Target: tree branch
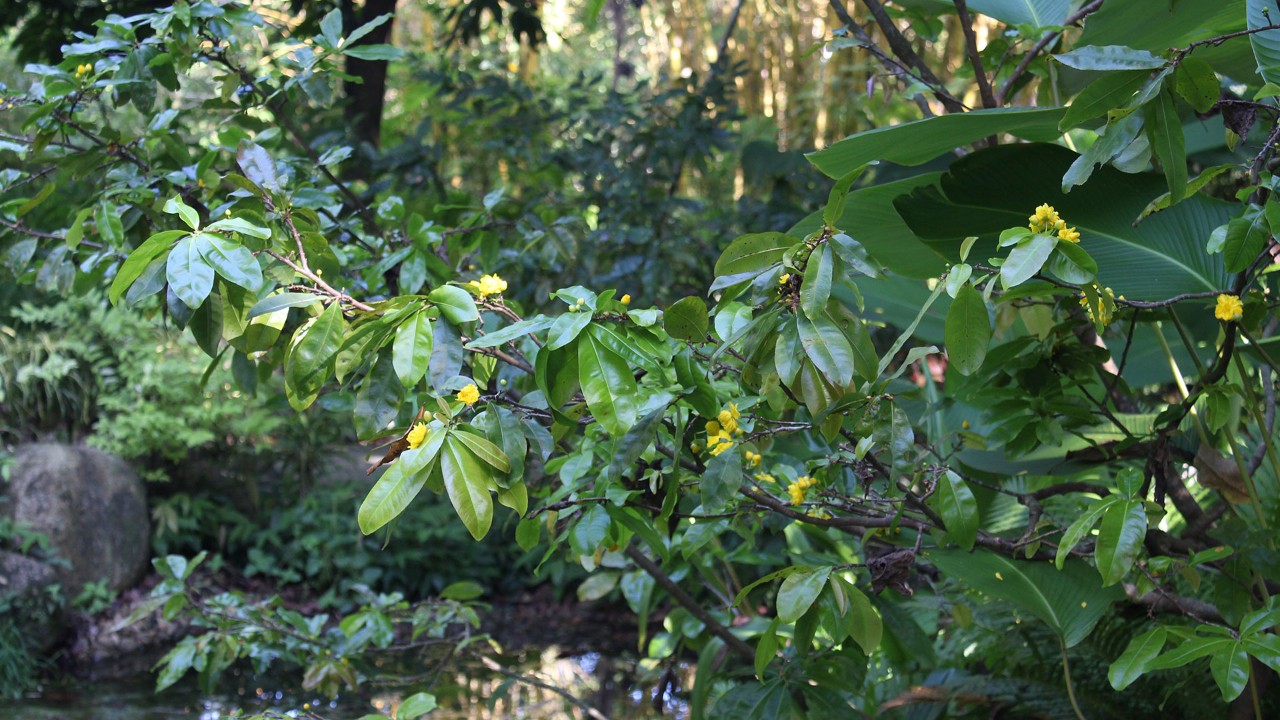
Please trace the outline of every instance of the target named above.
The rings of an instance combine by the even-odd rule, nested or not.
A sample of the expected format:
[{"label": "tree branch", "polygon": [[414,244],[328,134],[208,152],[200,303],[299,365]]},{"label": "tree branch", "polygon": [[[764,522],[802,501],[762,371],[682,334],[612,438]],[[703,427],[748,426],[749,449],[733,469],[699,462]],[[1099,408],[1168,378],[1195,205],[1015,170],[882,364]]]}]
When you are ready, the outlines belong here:
[{"label": "tree branch", "polygon": [[705,625],[709,632],[722,639],[730,649],[750,661],[754,661],[755,651],[751,646],[732,633],[729,629],[719,622],[693,598],[660,569],[657,565],[634,546],[627,546],[626,555],[668,592],[676,602],[682,606]]}]

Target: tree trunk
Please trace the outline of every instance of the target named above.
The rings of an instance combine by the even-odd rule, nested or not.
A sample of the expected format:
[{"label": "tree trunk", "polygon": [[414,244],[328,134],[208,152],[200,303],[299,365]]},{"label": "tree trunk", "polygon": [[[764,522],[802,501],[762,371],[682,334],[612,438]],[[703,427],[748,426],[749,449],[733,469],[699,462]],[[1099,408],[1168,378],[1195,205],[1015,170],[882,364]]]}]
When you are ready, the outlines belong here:
[{"label": "tree trunk", "polygon": [[[368,144],[376,149],[380,147],[380,129],[384,105],[387,71],[387,61],[369,61],[347,56],[345,64],[345,71],[357,79],[344,82],[344,92],[347,98],[345,114],[356,140]],[[357,11],[354,0],[342,0],[344,27],[348,32],[382,15],[395,12],[397,0],[365,0],[362,9]],[[386,43],[390,39],[394,22],[394,18],[361,38],[357,45]]]}]

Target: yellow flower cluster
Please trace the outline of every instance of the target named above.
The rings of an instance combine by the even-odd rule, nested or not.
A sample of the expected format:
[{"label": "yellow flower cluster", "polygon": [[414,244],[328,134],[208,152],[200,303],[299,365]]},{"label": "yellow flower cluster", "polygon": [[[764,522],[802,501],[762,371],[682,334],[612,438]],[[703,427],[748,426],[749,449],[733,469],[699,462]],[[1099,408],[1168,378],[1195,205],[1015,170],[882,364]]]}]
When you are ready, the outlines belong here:
[{"label": "yellow flower cluster", "polygon": [[478,400],[480,396],[477,386],[473,383],[466,386],[457,393],[456,399],[468,406],[475,404]]},{"label": "yellow flower cluster", "polygon": [[1069,228],[1052,206],[1046,203],[1036,208],[1035,214],[1029,216],[1029,227],[1031,231],[1040,234],[1056,235],[1059,239],[1077,244],[1080,240],[1080,233],[1073,227]]},{"label": "yellow flower cluster", "polygon": [[94,68],[92,64],[82,64],[77,67],[75,74],[76,79],[81,80],[91,74]]},{"label": "yellow flower cluster", "polygon": [[808,489],[816,484],[816,480],[808,475],[798,477],[796,481],[789,484],[787,489],[790,497],[791,504],[798,506],[804,503]]},{"label": "yellow flower cluster", "polygon": [[427,434],[427,427],[425,423],[419,422],[409,431],[405,438],[409,446],[409,449],[416,449],[422,444]]},{"label": "yellow flower cluster", "polygon": [[502,294],[508,287],[508,283],[499,276],[495,274],[483,275],[478,281],[472,281],[468,283],[482,299],[492,295]]},{"label": "yellow flower cluster", "polygon": [[709,421],[706,425],[708,440],[707,444],[712,456],[717,456],[734,446],[733,436],[744,433],[737,423],[741,416],[736,404],[730,403],[727,409],[722,410],[719,414],[717,420]]},{"label": "yellow flower cluster", "polygon": [[1237,295],[1219,294],[1216,301],[1216,305],[1214,313],[1217,319],[1224,322],[1228,322],[1239,320],[1243,314],[1243,303]]},{"label": "yellow flower cluster", "polygon": [[776,483],[776,478],[770,474],[761,473],[753,476],[756,480],[761,482]]},{"label": "yellow flower cluster", "polygon": [[[1079,304],[1086,310],[1090,320],[1104,326],[1109,325],[1113,318],[1116,306],[1114,301],[1118,298],[1110,287],[1101,288],[1095,284],[1093,287],[1099,298],[1100,310],[1100,318],[1095,316],[1095,309],[1089,301],[1088,294],[1081,292]],[[1124,300],[1124,296],[1122,295],[1117,299]]]},{"label": "yellow flower cluster", "polygon": [[762,460],[762,455],[751,451],[746,451],[744,454],[744,458],[750,467],[758,467]]}]

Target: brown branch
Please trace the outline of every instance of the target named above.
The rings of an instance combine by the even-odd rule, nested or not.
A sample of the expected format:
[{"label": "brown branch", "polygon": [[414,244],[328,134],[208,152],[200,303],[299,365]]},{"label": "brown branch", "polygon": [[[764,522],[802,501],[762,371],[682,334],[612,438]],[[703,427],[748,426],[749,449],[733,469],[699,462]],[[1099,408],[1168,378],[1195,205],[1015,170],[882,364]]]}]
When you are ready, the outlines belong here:
[{"label": "brown branch", "polygon": [[[1027,70],[1037,56],[1061,35],[1061,31],[1051,31],[1043,35],[1019,63],[1005,82],[995,97],[997,106],[1002,106],[1008,99],[1016,83]],[[1076,25],[1085,17],[1102,8],[1104,0],[1094,0],[1066,19],[1062,25]]]},{"label": "brown branch", "polygon": [[974,73],[984,108],[994,108],[999,106],[993,94],[991,83],[985,72],[982,60],[977,47],[977,41],[972,22],[967,6],[967,0],[953,0],[961,25],[966,42],[966,53],[971,67]]},{"label": "brown branch", "polygon": [[942,83],[912,47],[910,43],[893,22],[879,0],[861,0],[871,13],[881,31],[884,35],[894,55],[907,65],[915,69],[927,85],[933,88],[935,95],[949,113],[962,112],[966,109],[963,103],[945,91]]},{"label": "brown branch", "polygon": [[634,546],[628,546],[625,552],[627,556],[654,579],[656,583],[669,593],[674,600],[704,624],[708,631],[722,639],[730,649],[750,661],[754,660],[755,652],[751,646],[732,633],[729,629],[719,622],[691,596],[660,569],[657,565]]},{"label": "brown branch", "polygon": [[270,256],[292,268],[295,272],[312,281],[337,301],[347,303],[359,310],[366,312],[374,312],[375,308],[358,300],[347,294],[335,289],[313,272],[300,266],[285,256],[271,249],[262,251]]}]

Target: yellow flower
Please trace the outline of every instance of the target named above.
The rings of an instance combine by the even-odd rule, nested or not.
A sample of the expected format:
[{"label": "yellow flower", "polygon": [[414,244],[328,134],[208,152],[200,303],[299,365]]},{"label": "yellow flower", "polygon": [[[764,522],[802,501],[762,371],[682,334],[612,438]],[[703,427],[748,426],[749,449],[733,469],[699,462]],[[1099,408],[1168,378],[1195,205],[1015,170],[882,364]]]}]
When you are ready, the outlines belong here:
[{"label": "yellow flower", "polygon": [[625,306],[629,305],[631,301],[631,296],[628,294],[624,294],[620,299],[621,304]]},{"label": "yellow flower", "polygon": [[472,287],[482,299],[492,295],[502,294],[508,287],[507,282],[497,275],[493,274],[481,276],[480,281],[471,281],[468,285]]},{"label": "yellow flower", "polygon": [[415,449],[421,445],[427,434],[427,426],[423,423],[419,421],[407,434],[406,439],[410,449]]},{"label": "yellow flower", "polygon": [[1029,227],[1033,232],[1040,233],[1047,233],[1056,231],[1061,220],[1056,210],[1050,205],[1046,203],[1036,208],[1035,214],[1029,216]]},{"label": "yellow flower", "polygon": [[783,285],[787,283],[791,277],[789,273],[785,273],[780,276],[778,281],[779,285]]},{"label": "yellow flower", "polygon": [[736,403],[728,403],[728,411],[734,420],[740,419],[741,415]]},{"label": "yellow flower", "polygon": [[478,401],[480,395],[477,387],[474,383],[466,386],[457,393],[456,399],[469,407]]},{"label": "yellow flower", "polygon": [[791,504],[798,506],[804,503],[806,496],[806,488],[797,482],[792,482],[787,488]]},{"label": "yellow flower", "polygon": [[1058,230],[1058,237],[1062,240],[1069,242],[1076,243],[1080,242],[1080,233],[1073,227],[1069,228],[1065,227],[1065,222],[1062,227]]},{"label": "yellow flower", "polygon": [[763,473],[754,475],[755,479],[762,482],[776,483],[776,479],[773,475]]},{"label": "yellow flower", "polygon": [[712,456],[717,456],[733,447],[734,443],[726,433],[723,433],[708,440],[709,445],[715,444],[710,451]]},{"label": "yellow flower", "polygon": [[93,66],[90,64],[81,64],[76,68],[75,77],[78,79],[82,79],[88,76],[93,70]]},{"label": "yellow flower", "polygon": [[762,456],[758,453],[747,451],[744,454],[745,459],[751,467],[755,467],[759,466],[762,460]]},{"label": "yellow flower", "polygon": [[1243,313],[1243,304],[1238,296],[1226,294],[1218,294],[1215,309],[1215,317],[1224,322],[1228,322],[1237,320],[1241,318]]}]

